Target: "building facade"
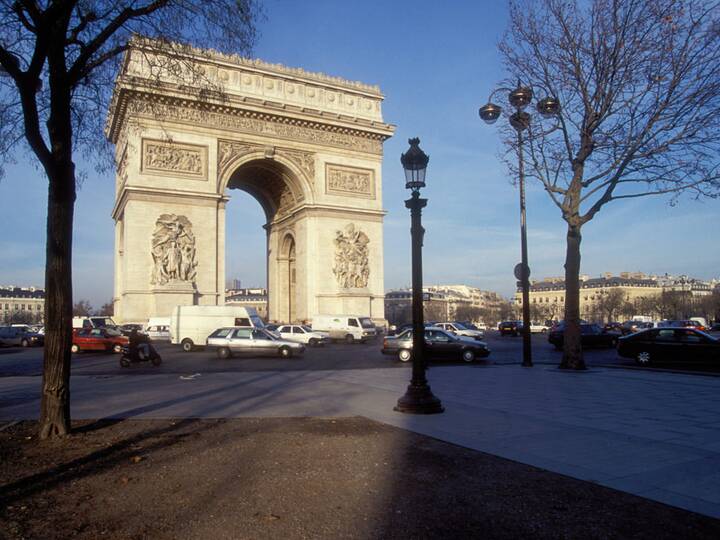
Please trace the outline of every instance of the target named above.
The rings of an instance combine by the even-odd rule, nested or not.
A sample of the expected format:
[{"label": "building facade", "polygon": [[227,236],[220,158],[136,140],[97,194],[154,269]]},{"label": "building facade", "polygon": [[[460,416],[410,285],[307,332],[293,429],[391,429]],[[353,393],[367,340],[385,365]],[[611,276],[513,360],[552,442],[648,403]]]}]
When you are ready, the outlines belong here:
[{"label": "building facade", "polygon": [[4,324],[21,323],[42,323],[44,318],[45,290],[34,287],[28,287],[26,288],[11,286],[0,287],[0,323]]},{"label": "building facade", "polygon": [[[620,300],[627,306],[642,306],[644,300],[659,296],[664,292],[683,292],[692,297],[700,297],[712,294],[714,287],[713,282],[707,282],[686,276],[660,275],[649,275],[638,272],[623,272],[616,276],[610,273],[604,273],[600,278],[592,278],[587,275],[580,275],[580,317],[587,320],[604,320],[610,306],[609,295],[615,295],[615,301]],[[565,297],[565,283],[563,278],[551,277],[538,281],[532,281],[530,289],[531,317],[537,320],[560,320],[564,317]],[[515,296],[515,304],[518,311],[522,308],[522,292],[519,286]],[[627,317],[644,313],[625,313]]]},{"label": "building facade", "polygon": [[234,288],[230,289],[226,289],[225,296],[225,305],[235,305],[254,308],[257,310],[258,314],[263,320],[268,321],[268,298],[267,289],[263,288]]}]

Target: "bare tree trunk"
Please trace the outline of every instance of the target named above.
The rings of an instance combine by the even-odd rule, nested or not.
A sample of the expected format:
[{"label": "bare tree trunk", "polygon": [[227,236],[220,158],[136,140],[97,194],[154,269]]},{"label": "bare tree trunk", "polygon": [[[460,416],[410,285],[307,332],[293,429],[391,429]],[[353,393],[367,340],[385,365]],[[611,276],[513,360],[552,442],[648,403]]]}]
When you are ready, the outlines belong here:
[{"label": "bare tree trunk", "polygon": [[70,432],[70,375],[72,331],[72,276],[71,269],[72,247],[72,232],[75,196],[75,182],[73,166],[62,167],[49,179],[46,258],[45,346],[39,435],[41,439],[64,435]]},{"label": "bare tree trunk", "polygon": [[583,357],[580,324],[580,284],[579,277],[581,256],[580,252],[581,236],[580,226],[568,224],[567,245],[565,268],[565,285],[566,289],[565,308],[565,322],[563,354],[560,368],[582,370],[586,369]]}]

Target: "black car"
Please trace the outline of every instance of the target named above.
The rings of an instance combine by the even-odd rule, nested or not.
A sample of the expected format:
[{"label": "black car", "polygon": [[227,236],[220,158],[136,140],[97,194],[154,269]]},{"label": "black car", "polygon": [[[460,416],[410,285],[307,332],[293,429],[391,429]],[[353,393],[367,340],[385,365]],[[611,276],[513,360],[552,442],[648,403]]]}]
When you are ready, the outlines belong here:
[{"label": "black car", "polygon": [[618,354],[623,357],[635,359],[636,363],[643,366],[659,363],[669,363],[674,362],[686,364],[695,363],[720,363],[720,340],[694,329],[667,327],[665,328],[653,328],[620,338],[618,342]]},{"label": "black car", "polygon": [[[615,346],[620,336],[614,332],[608,332],[596,324],[580,324],[581,332],[581,343],[583,348],[610,348]],[[565,323],[561,322],[553,327],[548,334],[548,342],[554,345],[556,349],[561,350],[564,345],[564,339]]]},{"label": "black car", "polygon": [[503,321],[497,326],[501,336],[509,335],[514,336],[518,336],[522,330],[523,325],[522,321]]},{"label": "black car", "polygon": [[[484,342],[462,337],[455,336],[439,328],[425,328],[425,334],[426,354],[428,359],[461,359],[466,362],[471,362],[478,358],[485,358],[490,354],[490,350]],[[412,357],[412,330],[408,330],[394,337],[388,336],[383,341],[382,354],[396,355],[401,362],[409,362]]]}]

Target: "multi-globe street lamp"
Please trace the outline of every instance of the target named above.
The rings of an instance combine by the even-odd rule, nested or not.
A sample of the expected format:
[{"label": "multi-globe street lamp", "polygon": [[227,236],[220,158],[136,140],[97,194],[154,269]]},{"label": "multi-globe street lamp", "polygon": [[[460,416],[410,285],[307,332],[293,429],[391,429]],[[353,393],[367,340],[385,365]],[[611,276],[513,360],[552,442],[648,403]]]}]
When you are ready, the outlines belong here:
[{"label": "multi-globe street lamp", "polygon": [[[521,221],[521,263],[515,266],[515,277],[521,282],[522,294],[523,330],[523,358],[522,365],[526,367],[532,367],[529,290],[530,286],[529,282],[530,270],[528,263],[524,177],[523,140],[523,132],[530,127],[531,115],[523,110],[531,103],[533,96],[533,91],[531,87],[522,85],[519,80],[515,89],[499,88],[492,92],[487,104],[479,108],[479,114],[483,121],[489,124],[495,123],[502,114],[502,108],[492,102],[493,95],[497,92],[503,90],[508,91],[508,100],[514,111],[509,117],[509,123],[516,130],[517,136],[518,166]],[[550,95],[537,102],[536,109],[542,116],[547,118],[557,116],[560,111],[560,101],[555,97]]]},{"label": "multi-globe street lamp", "polygon": [[410,147],[408,151],[401,155],[401,162],[405,172],[406,188],[412,191],[411,198],[405,201],[405,206],[411,211],[412,271],[412,310],[413,322],[412,333],[413,337],[412,354],[412,378],[405,394],[398,401],[394,410],[405,413],[418,414],[431,414],[442,413],[444,409],[439,399],[433,395],[426,377],[426,366],[425,351],[422,278],[422,250],[424,231],[421,221],[422,208],[426,207],[427,199],[420,198],[420,189],[425,186],[425,175],[429,157],[419,147],[420,139],[409,139]]}]

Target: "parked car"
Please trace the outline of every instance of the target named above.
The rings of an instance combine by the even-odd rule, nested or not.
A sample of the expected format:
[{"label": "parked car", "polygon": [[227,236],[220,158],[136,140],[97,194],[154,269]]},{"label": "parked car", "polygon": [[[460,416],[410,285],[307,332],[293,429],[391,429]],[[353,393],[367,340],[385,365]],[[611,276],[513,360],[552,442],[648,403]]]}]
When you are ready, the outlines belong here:
[{"label": "parked car", "polygon": [[623,335],[627,335],[633,333],[646,329],[654,327],[654,323],[645,321],[635,320],[629,320],[622,323],[620,330]]},{"label": "parked car", "polygon": [[74,331],[72,339],[71,352],[76,353],[90,350],[121,353],[123,346],[128,346],[128,338],[122,335],[118,330],[108,327],[103,328],[85,328]]},{"label": "parked car", "polygon": [[302,343],[311,346],[311,347],[323,345],[330,342],[330,337],[327,332],[313,331],[309,326],[303,325],[281,325],[276,330],[281,339]]},{"label": "parked car", "polygon": [[684,328],[695,329],[701,331],[705,331],[707,328],[697,321],[693,320],[664,320],[659,322],[656,326],[659,328],[665,328],[669,327],[674,328]]},{"label": "parked car", "polygon": [[[425,348],[427,359],[461,359],[466,362],[471,362],[478,358],[485,358],[490,354],[490,350],[485,343],[471,338],[456,336],[442,329],[430,327],[425,329]],[[413,340],[411,328],[396,336],[389,336],[384,338],[381,353],[389,355],[396,355],[401,362],[411,361]]]},{"label": "parked car", "polygon": [[522,330],[523,326],[522,321],[514,321],[503,321],[497,326],[501,336],[509,335],[514,336],[518,336]]},{"label": "parked car", "polygon": [[332,340],[342,340],[348,343],[363,342],[376,338],[377,334],[377,330],[375,325],[372,320],[368,317],[357,315],[317,315],[313,317],[311,328],[315,331],[327,332]]},{"label": "parked car", "polygon": [[467,337],[479,340],[483,340],[485,334],[481,331],[476,329],[471,329],[459,322],[443,322],[441,323],[435,323],[433,327],[441,328],[454,335]]},{"label": "parked car", "polygon": [[135,330],[140,333],[145,333],[145,330],[143,324],[137,323],[128,323],[120,326],[118,328],[122,335],[129,337],[133,330]]},{"label": "parked car", "polygon": [[145,329],[145,333],[152,341],[170,341],[170,330],[169,325],[150,325]]},{"label": "parked car", "polygon": [[618,322],[608,322],[608,323],[604,325],[603,329],[607,332],[614,332],[620,334],[622,334],[622,324]]},{"label": "parked car", "polygon": [[244,327],[226,327],[215,330],[206,340],[206,347],[216,350],[217,357],[224,359],[229,358],[234,355],[263,356],[278,356],[285,358],[301,355],[305,352],[305,346],[298,342],[280,339],[264,329]]},{"label": "parked car", "polygon": [[666,362],[678,362],[684,364],[714,362],[720,363],[720,340],[694,329],[671,327],[662,327],[645,330],[619,339],[617,348],[619,356],[635,359],[636,363],[643,366]]},{"label": "parked car", "polygon": [[483,331],[487,330],[487,326],[483,323],[474,323],[470,321],[457,321],[459,322],[464,326],[469,329],[475,330],[479,330]]},{"label": "parked car", "polygon": [[531,322],[530,328],[530,332],[533,333],[545,333],[550,329],[547,325],[540,323],[535,322]]},{"label": "parked car", "polygon": [[44,335],[31,330],[29,326],[25,325],[0,326],[0,345],[9,346],[20,346],[24,347],[37,346],[42,346],[44,343]]},{"label": "parked car", "polygon": [[[583,348],[610,348],[615,346],[619,338],[618,333],[606,331],[597,324],[584,324],[580,323],[581,335],[581,343]],[[565,323],[561,322],[554,326],[552,330],[548,333],[548,342],[555,346],[556,349],[561,350],[564,345],[564,339]]]}]

